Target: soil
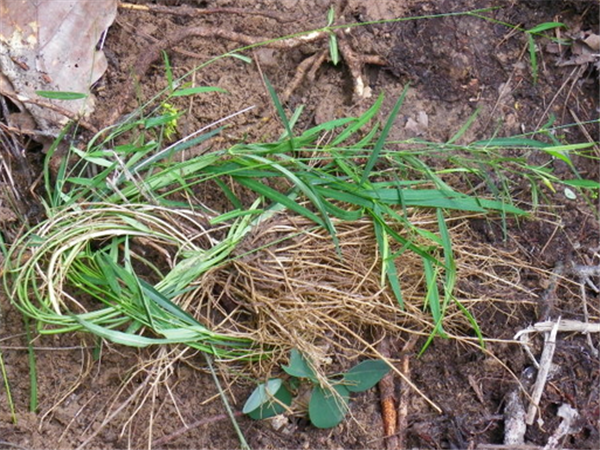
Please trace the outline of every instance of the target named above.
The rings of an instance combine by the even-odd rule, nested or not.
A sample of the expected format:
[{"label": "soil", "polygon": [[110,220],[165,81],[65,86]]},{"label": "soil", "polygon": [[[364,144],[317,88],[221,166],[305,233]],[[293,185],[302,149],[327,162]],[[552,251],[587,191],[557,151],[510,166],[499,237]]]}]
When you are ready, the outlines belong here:
[{"label": "soil", "polygon": [[[532,132],[551,121],[553,126],[580,124],[558,129],[556,137],[570,143],[598,140],[599,101],[598,70],[592,64],[560,65],[572,56],[568,48],[556,49],[547,38],[538,39],[538,83],[533,83],[525,33],[513,31],[502,23],[518,24],[526,30],[545,22],[561,21],[567,27],[561,33],[599,32],[599,13],[597,1],[410,0],[373,2],[335,1],[338,23],[425,16],[486,8],[487,21],[476,15],[458,15],[362,26],[349,31],[348,42],[357,54],[377,55],[387,63],[365,65],[366,82],[374,94],[385,93],[382,117],[389,112],[405,85],[410,84],[401,112],[391,132],[391,140],[418,137],[433,141],[447,141],[478,111],[478,117],[457,143]],[[472,238],[522,262],[517,268],[509,260],[495,272],[514,281],[515,289],[501,288],[463,279],[460,288],[481,299],[471,310],[489,341],[486,351],[456,339],[437,339],[420,358],[416,354],[427,338],[420,337],[409,357],[409,380],[440,408],[440,413],[408,389],[407,426],[400,431],[408,448],[525,448],[517,446],[502,447],[508,422],[506,410],[509,394],[535,370],[520,345],[505,341],[534,323],[559,317],[584,321],[580,279],[568,270],[574,264],[599,265],[598,205],[567,197],[564,191],[544,189],[549,205],[538,208],[538,220],[509,221],[507,237],[499,221],[477,219],[469,223]],[[17,415],[17,424],[12,423],[4,388],[0,392],[0,448],[239,448],[240,443],[202,355],[190,353],[171,366],[165,361],[154,378],[145,377],[144,368],[132,376],[141,361],[164,358],[169,349],[134,349],[105,344],[98,356],[94,339],[82,334],[37,337],[34,341],[40,403],[35,412],[29,412],[29,365],[23,319],[3,295],[1,299],[0,345]],[[274,10],[289,16],[285,24],[261,15],[219,13],[190,17],[121,8],[104,44],[110,67],[96,88],[98,107],[91,121],[100,128],[117,108],[133,109],[137,101],[122,97],[140,57],[149,47],[184,26],[211,26],[252,36],[278,37],[324,26],[330,0],[227,0],[199,1],[167,0],[154,3],[174,7],[186,3],[197,8],[236,7],[255,11]],[[289,87],[304,59],[327,47],[326,39],[289,50],[258,48],[248,52],[252,65],[235,58],[220,59],[196,73],[196,83],[227,89],[228,95],[207,95],[196,101],[182,100],[174,105],[189,112],[177,124],[180,137],[250,105],[256,108],[229,121],[223,143],[277,139],[282,129],[262,78],[265,74],[279,93]],[[529,445],[544,447],[562,423],[558,408],[567,403],[579,413],[572,430],[554,448],[591,449],[600,446],[600,369],[598,334],[559,333],[553,362],[555,366],[540,403],[540,421],[528,427],[525,439]],[[287,418],[280,429],[272,421],[255,421],[240,415],[236,419],[251,448],[385,448],[378,389],[353,396],[350,418],[334,429],[317,430],[304,418]],[[316,71],[314,80],[301,82],[287,99],[288,110],[305,105],[298,129],[365,111],[375,99],[356,96],[352,74],[345,62],[334,65],[328,60]],[[191,37],[166,48],[175,76],[180,76],[203,62],[240,46],[226,39]],[[217,366],[234,411],[239,411],[255,385],[228,368]],[[139,97],[148,98],[167,85],[162,62],[156,61],[141,75]],[[40,146],[30,145],[27,156],[30,167],[16,177],[26,183],[38,176],[42,156]],[[569,166],[544,154],[533,154],[531,163],[545,161],[559,177],[571,178]],[[599,179],[597,160],[575,157],[575,166],[583,178]],[[590,322],[600,321],[598,290],[584,285]],[[0,220],[7,228],[3,238],[9,242],[18,216],[2,206]],[[42,209],[28,199],[21,210],[33,221]],[[515,183],[513,196],[527,204],[529,192]],[[532,336],[538,358],[544,344],[541,336]],[[396,358],[408,336],[398,336]],[[561,266],[566,268],[556,282],[552,272]],[[400,378],[394,387],[400,396]]]}]

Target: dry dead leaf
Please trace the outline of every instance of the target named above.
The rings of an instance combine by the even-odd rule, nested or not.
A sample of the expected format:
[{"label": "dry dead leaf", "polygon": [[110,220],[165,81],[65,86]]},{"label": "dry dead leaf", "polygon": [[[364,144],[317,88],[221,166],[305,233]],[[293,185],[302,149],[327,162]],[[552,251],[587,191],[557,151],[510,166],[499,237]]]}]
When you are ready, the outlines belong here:
[{"label": "dry dead leaf", "polygon": [[106,60],[102,51],[95,49],[102,34],[115,20],[118,0],[89,0],[67,1],[45,0],[0,0],[0,73],[13,86],[2,91],[7,94],[17,94],[38,123],[38,129],[45,133],[56,134],[68,119],[63,115],[45,108],[27,103],[25,99],[40,99],[36,91],[62,91],[88,94],[88,98],[77,100],[43,100],[54,104],[76,115],[88,115],[93,109],[93,99],[90,93],[90,86],[97,81],[106,69]]},{"label": "dry dead leaf", "polygon": [[585,32],[579,32],[572,36],[573,42],[570,49],[571,57],[567,59],[558,62],[558,66],[563,66],[586,65],[593,63],[598,64],[600,58],[598,53],[600,48],[600,36],[589,31]]}]

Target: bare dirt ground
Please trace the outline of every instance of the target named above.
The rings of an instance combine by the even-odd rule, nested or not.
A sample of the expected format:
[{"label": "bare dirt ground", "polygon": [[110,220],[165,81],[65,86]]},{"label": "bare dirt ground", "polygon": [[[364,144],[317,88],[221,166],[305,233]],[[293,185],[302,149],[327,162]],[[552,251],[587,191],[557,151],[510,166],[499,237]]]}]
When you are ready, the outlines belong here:
[{"label": "bare dirt ground", "polygon": [[[599,30],[599,13],[597,1],[492,0],[363,2],[350,0],[335,2],[339,23],[419,16],[496,7],[485,14],[497,23],[463,15],[357,27],[347,37],[357,55],[378,55],[386,64],[366,64],[366,82],[375,95],[385,92],[385,114],[408,82],[411,86],[390,138],[397,139],[420,136],[429,140],[447,141],[479,107],[479,116],[463,138],[464,142],[537,130],[553,116],[555,125],[582,123],[562,130],[565,142],[599,141],[598,124],[584,124],[598,118],[598,72],[590,65],[558,65],[570,56],[568,50],[551,47],[548,40],[540,41],[538,84],[532,82],[524,34],[503,26],[502,21],[528,29],[545,22],[562,21],[570,32]],[[506,240],[499,222],[479,220],[470,222],[471,238],[525,262],[522,267],[495,267],[497,275],[514,280],[515,289],[500,292],[492,285],[478,285],[465,279],[459,287],[484,300],[472,309],[489,342],[488,353],[453,340],[437,339],[421,358],[409,353],[410,380],[442,410],[437,412],[417,395],[409,395],[407,425],[402,431],[408,448],[526,448],[503,446],[508,396],[518,384],[507,368],[525,383],[533,365],[519,345],[492,341],[512,338],[515,333],[541,320],[561,318],[584,320],[579,278],[566,272],[556,280],[551,273],[559,266],[599,264],[600,227],[591,205],[546,190],[551,206],[539,210],[540,219],[510,222]],[[136,363],[168,350],[136,350],[108,344],[100,355],[93,354],[94,340],[81,334],[41,337],[35,340],[40,402],[37,413],[27,412],[30,386],[26,342],[22,318],[1,296],[0,342],[18,414],[18,424],[11,423],[4,390],[0,390],[0,448],[236,448],[240,445],[201,355],[192,354],[166,370],[170,377],[159,390],[149,390],[142,372],[121,390]],[[186,3],[199,8],[231,7],[280,12],[279,20],[260,15],[221,13],[192,17],[122,9],[108,34],[105,50],[111,64],[97,89],[98,108],[92,121],[100,127],[125,100],[122,95],[140,56],[177,29],[194,25],[211,26],[252,36],[275,37],[324,26],[330,0],[273,1],[174,1],[156,2],[170,7]],[[253,65],[232,58],[220,60],[197,73],[197,83],[225,88],[229,95],[209,95],[192,103],[183,99],[177,107],[190,110],[178,126],[182,136],[251,104],[257,108],[230,123],[225,135],[230,142],[275,139],[282,131],[261,76],[266,74],[279,93],[291,85],[302,61],[325,48],[327,42],[316,42],[289,50],[262,48],[249,52]],[[525,439],[530,445],[544,447],[562,422],[556,411],[565,402],[578,411],[575,430],[555,448],[590,449],[599,447],[600,375],[597,335],[591,336],[592,348],[583,334],[560,332],[554,357],[555,369],[540,403],[543,425],[529,426]],[[281,429],[239,415],[238,423],[252,448],[385,448],[378,391],[374,389],[354,397],[351,407],[352,417],[332,430],[318,430],[301,418],[289,419]],[[301,82],[289,97],[287,106],[307,105],[298,128],[365,111],[374,100],[357,98],[348,64],[333,65],[327,61],[314,73],[314,80]],[[201,63],[241,45],[221,38],[190,37],[166,48],[176,77]],[[222,368],[221,374],[237,412],[255,385]],[[166,85],[161,61],[148,67],[141,80],[141,97],[147,98]],[[590,159],[574,159],[583,178],[598,179],[598,162]],[[598,292],[586,285],[588,315],[597,323],[600,316]],[[36,174],[43,156],[32,146],[27,158]],[[550,165],[556,173],[569,178],[569,168],[557,160]],[[544,341],[537,335],[535,341],[538,357]],[[408,336],[400,336],[396,357]],[[124,408],[127,397],[142,393]],[[527,191],[514,195],[528,201]],[[40,209],[30,204],[31,217]],[[130,99],[126,109],[135,108],[135,101]]]}]

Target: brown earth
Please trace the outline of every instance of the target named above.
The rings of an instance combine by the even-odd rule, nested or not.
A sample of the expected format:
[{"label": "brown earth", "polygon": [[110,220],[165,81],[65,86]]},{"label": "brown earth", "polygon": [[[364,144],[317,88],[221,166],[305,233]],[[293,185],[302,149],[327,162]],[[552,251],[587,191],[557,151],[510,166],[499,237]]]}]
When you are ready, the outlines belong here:
[{"label": "brown earth", "polygon": [[[339,23],[421,16],[496,7],[484,14],[497,22],[461,15],[357,27],[347,38],[356,54],[379,55],[387,64],[366,66],[367,83],[375,94],[385,92],[384,114],[388,112],[407,82],[411,86],[390,137],[399,140],[417,136],[434,141],[447,141],[479,107],[479,115],[460,142],[532,132],[554,118],[553,126],[582,123],[557,130],[557,137],[569,143],[598,141],[598,117],[598,71],[590,65],[560,66],[571,55],[568,49],[555,49],[548,39],[539,38],[539,83],[533,84],[524,33],[511,31],[502,21],[528,29],[545,22],[560,21],[568,26],[562,33],[598,32],[598,3],[594,1],[507,1],[495,0],[335,2]],[[549,205],[538,209],[539,220],[510,221],[506,240],[499,221],[478,219],[470,222],[472,239],[523,262],[516,268],[509,259],[496,273],[514,281],[518,288],[499,292],[494,286],[463,280],[460,288],[483,300],[471,309],[489,341],[486,352],[457,340],[437,339],[421,357],[409,353],[410,380],[442,410],[440,414],[415,394],[409,394],[407,426],[399,432],[405,436],[407,448],[501,448],[505,434],[507,396],[518,384],[509,370],[526,384],[533,364],[518,344],[497,341],[512,339],[515,333],[541,320],[560,317],[584,321],[580,279],[566,270],[555,283],[551,272],[561,265],[599,265],[599,228],[593,205],[545,189]],[[40,403],[35,413],[27,412],[30,387],[26,340],[22,317],[1,297],[0,345],[17,412],[18,424],[11,423],[4,389],[0,391],[0,448],[236,448],[240,445],[201,354],[189,354],[172,366],[163,361],[164,372],[151,379],[142,371],[125,385],[137,363],[164,356],[165,349],[143,351],[106,344],[98,356],[93,338],[78,334],[35,338]],[[325,26],[329,0],[273,1],[173,1],[157,2],[171,7],[186,3],[199,8],[231,7],[278,11],[292,19],[285,24],[261,15],[221,13],[192,17],[120,9],[118,19],[109,31],[105,49],[110,61],[109,69],[97,88],[98,106],[93,122],[100,127],[125,100],[123,94],[141,55],[174,31],[192,25],[211,26],[252,36],[276,37]],[[261,76],[266,74],[278,92],[286,91],[303,60],[328,45],[323,40],[288,50],[259,48],[247,53],[253,64],[230,58],[219,60],[196,73],[196,83],[227,89],[229,95],[207,95],[196,101],[183,100],[175,106],[190,111],[178,124],[181,137],[251,104],[257,108],[228,122],[223,145],[231,142],[276,139],[282,130]],[[598,448],[600,419],[598,335],[591,335],[591,348],[585,335],[559,332],[554,359],[556,367],[539,404],[544,424],[529,426],[525,439],[530,445],[543,447],[559,426],[558,408],[566,402],[580,413],[573,431],[556,448]],[[332,430],[318,430],[301,418],[289,418],[279,431],[269,422],[256,422],[242,416],[236,418],[251,448],[385,448],[377,389],[353,396],[351,418]],[[352,75],[344,62],[336,66],[326,61],[316,72],[314,81],[301,83],[289,96],[288,108],[306,105],[297,129],[365,111],[374,100],[354,96]],[[167,49],[175,76],[241,45],[224,39],[190,37]],[[223,367],[219,371],[237,412],[255,385]],[[162,64],[156,61],[141,77],[141,98],[148,98],[167,85]],[[592,158],[574,158],[575,165],[583,178],[598,179],[598,146]],[[585,289],[590,321],[599,322],[598,291],[587,285]],[[36,178],[43,155],[32,144],[28,155],[28,177]],[[15,217],[2,207],[0,221],[7,227],[3,239],[11,241]],[[569,167],[557,160],[548,163],[559,176],[570,177]],[[31,201],[22,208],[33,221],[41,209]],[[514,188],[514,198],[528,202],[528,191]],[[547,160],[549,155],[532,154],[532,164]],[[538,358],[544,342],[536,335],[535,347]],[[129,405],[126,398],[141,393]],[[421,336],[415,348],[426,342]],[[136,106],[129,100],[127,111]]]}]

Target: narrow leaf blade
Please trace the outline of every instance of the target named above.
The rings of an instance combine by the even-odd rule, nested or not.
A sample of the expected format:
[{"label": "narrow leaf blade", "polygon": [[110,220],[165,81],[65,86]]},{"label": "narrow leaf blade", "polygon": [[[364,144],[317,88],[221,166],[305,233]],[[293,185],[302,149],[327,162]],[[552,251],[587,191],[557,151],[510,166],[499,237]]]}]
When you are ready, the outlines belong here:
[{"label": "narrow leaf blade", "polygon": [[407,84],[401,94],[392,111],[389,116],[387,121],[369,158],[365,166],[360,182],[360,184],[364,184],[368,178],[375,164],[384,145],[390,130],[395,120],[401,106],[405,98],[409,85]]}]

